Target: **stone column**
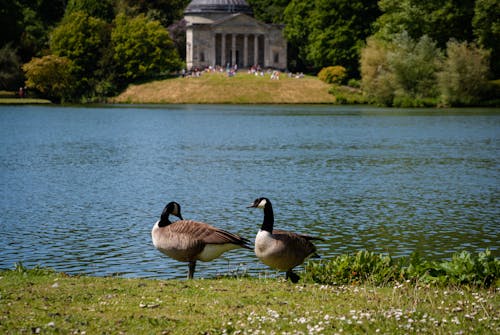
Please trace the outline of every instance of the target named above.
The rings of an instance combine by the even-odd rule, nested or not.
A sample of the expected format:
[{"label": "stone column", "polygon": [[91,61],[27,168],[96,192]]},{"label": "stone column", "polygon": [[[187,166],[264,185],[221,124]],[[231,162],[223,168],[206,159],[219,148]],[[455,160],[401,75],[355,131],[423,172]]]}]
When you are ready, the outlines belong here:
[{"label": "stone column", "polygon": [[232,34],[232,43],[231,47],[232,51],[231,56],[231,65],[232,67],[235,63],[236,65],[236,34]]},{"label": "stone column", "polygon": [[248,36],[246,33],[244,36],[244,42],[243,59],[243,65],[245,68],[248,67]]},{"label": "stone column", "polygon": [[256,33],[254,36],[254,65],[258,65],[259,59],[258,60],[259,51],[258,44],[259,46],[258,40],[258,36]]},{"label": "stone column", "polygon": [[210,51],[210,55],[209,64],[213,66],[215,69],[216,61],[216,51],[217,47],[216,43],[217,39],[216,38],[217,35],[214,31],[212,34],[212,43]]},{"label": "stone column", "polygon": [[223,33],[221,35],[221,67],[225,68],[226,64],[226,43],[226,35],[227,34]]},{"label": "stone column", "polygon": [[269,38],[266,36],[265,35],[264,46],[264,61],[265,67],[267,67],[271,65],[271,58],[272,56],[270,55],[271,51]]}]

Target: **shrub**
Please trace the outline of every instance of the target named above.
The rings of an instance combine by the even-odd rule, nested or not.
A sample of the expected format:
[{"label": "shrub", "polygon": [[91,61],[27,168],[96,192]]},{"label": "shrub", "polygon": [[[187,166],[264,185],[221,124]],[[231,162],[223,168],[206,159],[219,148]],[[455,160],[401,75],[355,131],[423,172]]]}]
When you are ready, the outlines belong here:
[{"label": "shrub", "polygon": [[392,105],[395,88],[393,85],[394,82],[393,75],[390,70],[387,56],[390,45],[380,40],[373,38],[368,38],[366,47],[361,52],[360,66],[362,79],[361,86],[367,97],[370,102],[380,105]]},{"label": "shrub", "polygon": [[330,67],[323,68],[318,74],[318,78],[323,81],[329,84],[340,84],[346,79],[347,75],[346,70],[344,67],[340,66],[328,66]]},{"label": "shrub", "polygon": [[64,57],[60,57],[53,55],[49,55],[41,58],[34,58],[28,63],[24,64],[22,68],[25,72],[27,78],[26,83],[27,86],[35,89],[41,93],[46,97],[56,102],[63,101],[71,99],[73,86],[74,82],[74,78],[72,70],[74,66],[70,59]]},{"label": "shrub", "polygon": [[464,105],[477,104],[486,96],[488,89],[489,52],[479,48],[474,44],[469,44],[466,42],[449,41],[447,45],[447,56],[444,62],[443,70],[438,74],[442,103],[445,105]]},{"label": "shrub", "polygon": [[440,285],[468,285],[482,287],[496,286],[500,276],[500,260],[494,257],[489,250],[475,254],[464,252],[454,254],[450,261],[430,261],[422,259],[417,253],[409,256],[395,259],[388,255],[383,255],[365,251],[360,251],[353,255],[342,255],[325,261],[307,262],[304,279],[322,284],[356,284],[368,282],[373,285],[385,285],[396,282],[406,280],[416,283],[417,282]]}]

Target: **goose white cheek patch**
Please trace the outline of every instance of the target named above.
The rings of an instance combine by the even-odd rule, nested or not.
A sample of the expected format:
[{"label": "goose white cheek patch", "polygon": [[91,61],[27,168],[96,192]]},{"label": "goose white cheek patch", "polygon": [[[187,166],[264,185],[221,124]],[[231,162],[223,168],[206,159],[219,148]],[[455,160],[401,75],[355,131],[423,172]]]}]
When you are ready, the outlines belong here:
[{"label": "goose white cheek patch", "polygon": [[261,201],[257,207],[263,209],[265,206],[267,202],[266,199],[265,199],[261,200]]}]

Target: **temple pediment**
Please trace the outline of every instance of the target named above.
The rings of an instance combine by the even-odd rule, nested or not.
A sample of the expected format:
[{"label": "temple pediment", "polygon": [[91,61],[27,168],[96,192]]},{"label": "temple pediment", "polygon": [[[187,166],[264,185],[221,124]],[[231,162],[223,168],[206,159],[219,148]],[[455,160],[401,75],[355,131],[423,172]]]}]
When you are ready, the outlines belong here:
[{"label": "temple pediment", "polygon": [[215,21],[212,25],[213,28],[242,27],[249,28],[256,28],[266,30],[269,28],[267,24],[258,21],[252,17],[242,13],[237,13],[235,14],[229,15],[219,20]]}]

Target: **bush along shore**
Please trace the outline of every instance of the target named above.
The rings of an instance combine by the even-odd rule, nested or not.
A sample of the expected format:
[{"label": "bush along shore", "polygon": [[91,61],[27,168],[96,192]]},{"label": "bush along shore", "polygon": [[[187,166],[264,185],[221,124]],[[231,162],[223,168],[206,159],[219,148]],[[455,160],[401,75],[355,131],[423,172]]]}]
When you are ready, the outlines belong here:
[{"label": "bush along shore", "polygon": [[73,276],[38,267],[29,269],[18,263],[15,269],[0,271],[0,333],[7,334],[33,333],[98,334],[356,334],[364,333],[377,334],[491,334],[500,332],[500,303],[498,286],[500,262],[488,251],[477,254],[462,253],[454,255],[450,261],[435,262],[423,260],[415,256],[394,259],[389,256],[362,251],[352,255],[343,255],[327,260],[307,263],[299,284],[292,284],[281,279],[253,278],[245,275],[193,280],[161,280],[106,277]]}]

